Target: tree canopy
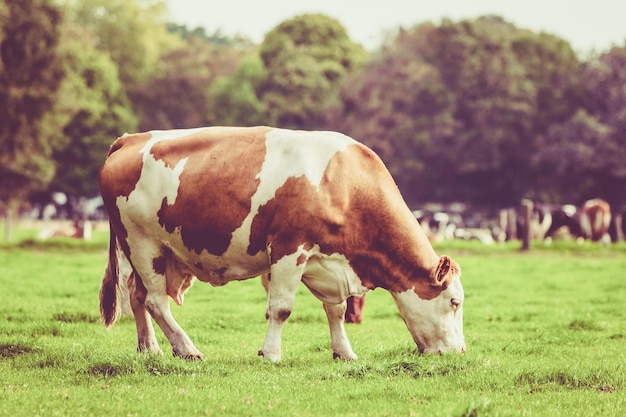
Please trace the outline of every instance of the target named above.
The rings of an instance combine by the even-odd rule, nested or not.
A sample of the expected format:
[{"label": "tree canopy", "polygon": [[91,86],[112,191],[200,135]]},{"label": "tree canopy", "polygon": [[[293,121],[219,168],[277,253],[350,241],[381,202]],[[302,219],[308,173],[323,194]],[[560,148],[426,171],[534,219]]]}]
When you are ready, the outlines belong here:
[{"label": "tree canopy", "polygon": [[362,65],[367,60],[367,54],[363,48],[350,40],[344,27],[336,20],[326,16],[317,14],[297,16],[280,24],[266,35],[259,52],[266,70],[264,79],[257,88],[257,94],[264,107],[267,123],[287,127],[309,129],[314,129],[320,126],[322,108],[333,99],[337,87],[346,74]]},{"label": "tree canopy", "polygon": [[[428,201],[460,201],[503,206],[517,203],[523,197],[540,198],[549,193],[536,181],[541,177],[532,162],[535,155],[554,141],[553,126],[574,117],[583,102],[582,96],[585,86],[580,84],[581,64],[568,43],[556,36],[520,29],[498,17],[489,16],[460,22],[444,21],[438,27],[428,22],[403,31],[364,69],[343,85],[339,105],[329,112],[331,127],[353,134],[378,151],[389,166],[406,198],[413,203]],[[581,194],[566,196],[577,201],[585,197]]]},{"label": "tree canopy", "polygon": [[65,76],[65,69],[58,53],[60,34],[59,28],[62,23],[62,14],[49,0],[31,0],[19,2],[2,0],[0,10],[0,110],[0,145],[2,149],[0,156],[0,200],[6,203],[22,198],[23,194],[36,187],[45,185],[52,177],[54,170],[51,153],[60,145],[49,138],[55,134],[53,119],[48,117],[53,110],[58,99],[57,94]]},{"label": "tree canopy", "polygon": [[295,16],[272,28],[259,46],[244,38],[168,22],[163,0],[30,0],[18,2],[0,0],[0,146],[0,202],[19,201],[31,190],[61,191],[75,198],[97,195],[97,173],[112,140],[125,132],[210,125],[270,125],[300,129],[332,129],[342,131],[372,147],[385,161],[409,204],[458,201],[497,206],[517,204],[522,197],[575,204],[592,197],[604,197],[616,206],[626,204],[626,136],[626,47],[616,47],[581,60],[563,38],[518,27],[495,15],[457,21],[425,22],[401,29],[372,54],[350,39],[340,21],[317,13]]}]

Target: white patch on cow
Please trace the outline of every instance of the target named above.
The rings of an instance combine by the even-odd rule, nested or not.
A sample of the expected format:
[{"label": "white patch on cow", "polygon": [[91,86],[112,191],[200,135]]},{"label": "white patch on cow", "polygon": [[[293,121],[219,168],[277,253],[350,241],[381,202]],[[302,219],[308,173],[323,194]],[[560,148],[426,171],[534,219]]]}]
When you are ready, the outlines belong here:
[{"label": "white patch on cow", "polygon": [[[128,241],[131,251],[131,259],[134,252],[143,252],[141,236],[148,234],[153,238],[165,232],[158,222],[157,214],[161,207],[164,197],[169,205],[173,205],[176,200],[180,183],[180,176],[188,159],[187,157],[182,159],[173,167],[168,167],[163,160],[157,160],[151,153],[152,147],[157,143],[190,135],[203,129],[199,129],[186,129],[166,131],[151,131],[151,137],[141,150],[143,166],[140,177],[133,190],[128,197],[122,196],[117,197],[116,204],[119,209],[122,223],[130,236],[139,237]],[[142,230],[146,227],[154,228],[154,230]],[[136,223],[138,219],[142,219],[140,224]]]},{"label": "white patch on cow", "polygon": [[266,154],[264,163],[261,171],[257,176],[261,183],[255,196],[262,205],[273,197],[275,190],[285,183],[288,178],[306,176],[314,187],[319,188],[323,175],[329,162],[336,153],[344,151],[349,145],[357,143],[354,140],[338,132],[316,132],[294,131],[276,129],[269,132],[266,136]]},{"label": "white patch on cow", "polygon": [[562,208],[563,211],[567,216],[572,217],[576,215],[577,210],[576,206],[569,204],[565,205],[563,205]]},{"label": "white patch on cow", "polygon": [[[414,340],[422,352],[441,353],[451,350],[465,351],[465,344],[463,334],[462,308],[464,296],[463,289],[459,277],[455,277],[447,288],[436,297],[429,300],[420,298],[412,288],[400,293],[391,293],[406,324]],[[457,306],[452,304],[453,298],[461,303]]]},{"label": "white patch on cow", "polygon": [[249,241],[252,222],[261,207],[273,198],[280,187],[284,185],[289,178],[306,177],[312,185],[318,188],[329,163],[335,154],[346,150],[348,146],[358,143],[351,138],[336,132],[312,132],[275,129],[266,134],[266,153],[262,167],[256,178],[260,180],[259,185],[251,200],[251,207],[250,212],[238,229],[234,231],[230,246],[227,253],[245,253]]},{"label": "white patch on cow", "polygon": [[315,253],[310,256],[306,266],[302,281],[317,298],[326,303],[333,304],[338,304],[342,302],[352,295],[364,295],[369,289],[363,286],[361,281],[351,267],[348,260],[344,255],[337,253],[327,255],[319,252],[319,246],[315,245],[314,249]]},{"label": "white patch on cow", "polygon": [[[309,251],[301,244],[296,251],[278,260],[272,270],[274,283],[276,272],[291,277],[291,281],[302,281],[317,298],[324,302],[331,304],[339,304],[352,295],[362,295],[370,290],[363,286],[361,281],[351,267],[347,258],[340,253],[325,254],[320,251],[320,247],[316,244]],[[271,257],[271,246],[268,251]],[[276,281],[280,280],[279,276]]]},{"label": "white patch on cow", "polygon": [[140,177],[133,190],[128,197],[122,196],[117,197],[116,203],[120,211],[123,223],[126,228],[131,227],[127,218],[129,212],[133,212],[135,218],[150,216],[145,224],[153,224],[164,198],[167,198],[168,205],[173,205],[177,198],[181,175],[188,158],[182,158],[174,168],[167,167],[163,160],[156,160],[150,151],[155,144],[164,140],[174,139],[194,133],[197,129],[188,130],[158,131],[151,132],[151,138],[141,150],[143,166]]}]

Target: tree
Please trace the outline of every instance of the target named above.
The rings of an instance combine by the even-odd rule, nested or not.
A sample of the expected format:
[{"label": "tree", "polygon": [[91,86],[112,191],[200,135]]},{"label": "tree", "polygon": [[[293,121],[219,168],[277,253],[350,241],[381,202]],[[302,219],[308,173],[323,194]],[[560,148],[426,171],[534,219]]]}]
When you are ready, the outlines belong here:
[{"label": "tree", "polygon": [[140,130],[205,126],[213,116],[210,92],[211,86],[217,78],[227,76],[235,72],[241,63],[242,57],[248,51],[222,43],[215,45],[207,38],[187,35],[183,44],[163,55],[154,74],[145,81],[136,85],[130,95],[140,118]]},{"label": "tree", "polygon": [[[332,129],[342,131],[367,144],[384,160],[407,200],[413,202],[426,199],[428,192],[435,192],[429,198],[436,201],[447,198],[446,191],[452,180],[450,166],[456,157],[447,153],[438,154],[434,143],[449,140],[455,131],[455,121],[453,117],[456,105],[455,98],[445,86],[436,68],[399,51],[398,53],[388,53],[372,62],[366,69],[348,76],[341,90],[340,107],[329,108],[326,114],[328,126]],[[439,185],[433,189],[431,182]],[[428,163],[436,159],[437,163]]]},{"label": "tree", "polygon": [[109,53],[113,61],[117,64],[120,78],[124,87],[129,90],[136,84],[146,80],[157,67],[162,54],[179,44],[179,37],[167,31],[166,20],[166,3],[161,0],[65,0],[68,18],[93,34],[94,45],[98,50]]},{"label": "tree", "polygon": [[583,97],[581,108],[570,118],[560,124],[556,124],[549,129],[546,142],[533,160],[542,180],[551,192],[562,200],[580,203],[589,198],[600,197],[606,199],[612,206],[620,208],[626,203],[626,140],[623,133],[626,129],[626,48],[613,48],[608,52],[591,59],[583,65],[579,72],[580,81]]},{"label": "tree", "polygon": [[612,131],[611,127],[598,121],[595,117],[581,109],[570,119],[564,123],[552,126],[547,134],[548,142],[533,158],[533,163],[538,173],[542,184],[544,199],[559,202],[563,201],[581,203],[585,200],[594,197],[609,197],[600,191],[598,185],[605,183],[607,170],[606,163],[611,158],[610,153],[615,152],[619,153],[619,149],[608,147]]},{"label": "tree", "polygon": [[258,55],[251,54],[242,60],[241,64],[235,73],[230,76],[219,77],[210,87],[210,109],[209,122],[216,125],[249,126],[267,124],[264,115],[264,107],[256,95],[256,89],[264,77],[264,67]]},{"label": "tree", "polygon": [[122,133],[136,130],[136,120],[124,91],[115,65],[106,53],[97,50],[92,47],[91,33],[68,21],[63,27],[63,41],[61,55],[68,75],[61,86],[66,111],[71,114],[61,128],[62,135],[68,142],[67,146],[56,150],[53,156],[57,167],[55,175],[49,187],[50,191],[60,191],[75,199],[96,195],[98,191],[98,171],[113,140]]},{"label": "tree", "polygon": [[576,54],[568,42],[554,35],[521,30],[517,30],[513,35],[511,47],[518,60],[525,69],[526,77],[531,81],[536,92],[536,111],[534,115],[534,130],[536,135],[544,135],[551,124],[563,122],[574,115],[583,102],[582,89],[579,78],[582,65]]},{"label": "tree", "polygon": [[488,16],[456,23],[445,19],[438,27],[428,22],[399,32],[395,39],[384,46],[380,54],[356,78],[347,78],[341,89],[341,107],[328,111],[335,122],[332,127],[353,134],[381,153],[409,203],[413,204],[426,201],[461,201],[482,204],[504,205],[517,204],[522,197],[534,192],[537,184],[530,161],[541,145],[550,124],[563,121],[576,111],[576,103],[569,102],[577,93],[576,71],[579,63],[566,42],[550,35],[536,35],[520,29],[498,17]]},{"label": "tree", "polygon": [[54,167],[50,157],[56,146],[63,145],[49,140],[50,131],[46,123],[46,114],[54,108],[58,90],[65,75],[61,60],[58,55],[59,27],[62,20],[62,13],[49,0],[27,0],[16,2],[4,2],[0,19],[0,109],[0,145],[3,150],[0,156],[0,200],[7,204],[10,212],[30,189],[43,186],[52,178]]},{"label": "tree", "polygon": [[294,128],[319,128],[322,121],[321,108],[331,102],[336,95],[336,89],[340,81],[346,74],[362,65],[367,58],[367,54],[363,48],[350,40],[345,29],[337,20],[318,14],[309,14],[295,17],[280,24],[267,34],[260,48],[260,55],[266,69],[265,78],[257,89],[257,94],[265,109],[267,123]]}]

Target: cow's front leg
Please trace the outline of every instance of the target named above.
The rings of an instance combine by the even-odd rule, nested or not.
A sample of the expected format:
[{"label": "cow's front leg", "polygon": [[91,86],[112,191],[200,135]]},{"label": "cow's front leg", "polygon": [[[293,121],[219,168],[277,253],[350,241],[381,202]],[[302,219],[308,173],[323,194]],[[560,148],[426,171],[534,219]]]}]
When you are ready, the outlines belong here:
[{"label": "cow's front leg", "polygon": [[285,257],[272,266],[271,273],[272,280],[268,290],[268,302],[266,315],[268,320],[268,329],[265,340],[259,353],[266,360],[277,362],[281,360],[281,339],[282,329],[285,323],[291,314],[294,304],[296,291],[302,275],[304,265],[298,266],[294,259],[289,262],[290,257]]},{"label": "cow's front leg", "polygon": [[348,361],[357,359],[357,355],[353,351],[344,328],[344,320],[346,309],[346,300],[344,302],[338,305],[323,303],[324,309],[326,313],[330,329],[331,343],[333,354],[333,358],[339,358]]}]

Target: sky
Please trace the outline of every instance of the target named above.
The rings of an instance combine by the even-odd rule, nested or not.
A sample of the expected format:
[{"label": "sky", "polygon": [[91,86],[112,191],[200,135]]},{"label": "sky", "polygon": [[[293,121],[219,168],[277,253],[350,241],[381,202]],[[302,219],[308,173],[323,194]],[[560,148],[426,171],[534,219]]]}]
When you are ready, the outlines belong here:
[{"label": "sky", "polygon": [[392,33],[400,27],[409,27],[427,21],[438,23],[445,17],[455,21],[489,14],[501,16],[518,27],[551,33],[568,41],[577,52],[583,55],[593,51],[600,52],[606,51],[613,46],[626,46],[626,0],[383,0],[182,0],[167,0],[170,20],[192,27],[204,27],[209,34],[219,29],[224,35],[243,35],[260,44],[266,33],[282,22],[300,14],[311,13],[321,13],[338,20],[346,29],[351,39],[361,44],[369,50],[373,50],[380,46],[386,34]]}]

